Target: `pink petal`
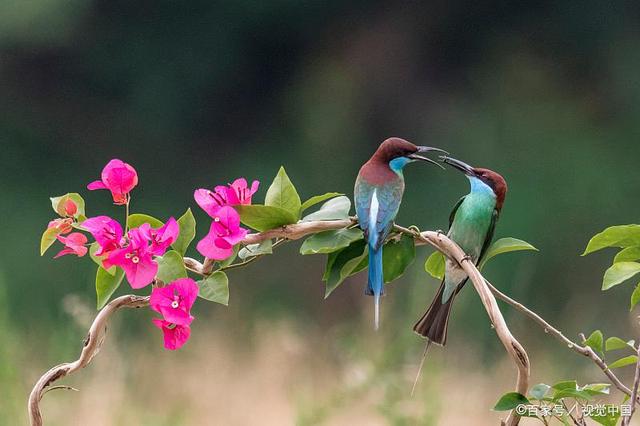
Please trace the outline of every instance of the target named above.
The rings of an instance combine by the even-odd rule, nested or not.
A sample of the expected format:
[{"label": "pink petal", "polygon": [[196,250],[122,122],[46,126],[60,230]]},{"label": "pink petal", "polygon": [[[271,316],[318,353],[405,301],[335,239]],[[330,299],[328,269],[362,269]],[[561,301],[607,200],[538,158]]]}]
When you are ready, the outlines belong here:
[{"label": "pink petal", "polygon": [[216,240],[219,238],[215,235],[215,231],[212,229],[209,234],[199,241],[196,247],[198,251],[204,256],[211,259],[218,260],[223,260],[227,258],[232,255],[233,251],[233,247],[225,248],[219,248],[216,244]]},{"label": "pink petal", "polygon": [[198,294],[199,288],[195,281],[190,278],[183,278],[176,280],[172,283],[175,287],[178,294],[180,295],[184,302],[186,309],[190,310],[193,305],[194,304]]},{"label": "pink petal", "polygon": [[149,258],[149,259],[140,258],[139,262],[135,265],[132,261],[128,267],[122,266],[127,276],[127,279],[133,289],[139,289],[145,287],[153,281],[158,271],[158,264]]},{"label": "pink petal", "polygon": [[171,350],[175,350],[184,345],[190,336],[190,327],[187,325],[175,325],[175,327],[167,321],[155,318],[152,321],[154,325],[163,331],[164,339],[164,348]]},{"label": "pink petal", "polygon": [[197,189],[194,193],[194,198],[196,202],[209,216],[214,217],[222,205],[226,204],[226,199],[222,199],[219,195],[207,189]]},{"label": "pink petal", "polygon": [[87,189],[92,190],[103,189],[107,189],[107,187],[102,181],[98,180],[92,182],[87,185]]}]

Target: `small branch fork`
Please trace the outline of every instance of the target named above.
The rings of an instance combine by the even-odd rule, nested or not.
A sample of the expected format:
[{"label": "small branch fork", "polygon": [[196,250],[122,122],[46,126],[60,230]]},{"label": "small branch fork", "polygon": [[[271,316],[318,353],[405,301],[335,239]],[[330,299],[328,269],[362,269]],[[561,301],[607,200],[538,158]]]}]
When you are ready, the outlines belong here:
[{"label": "small branch fork", "polygon": [[[608,368],[602,359],[588,346],[580,346],[566,338],[562,333],[550,325],[535,313],[499,291],[483,278],[479,271],[460,248],[443,233],[430,231],[421,232],[396,225],[393,230],[413,237],[417,245],[431,245],[451,259],[456,260],[469,276],[484,306],[500,340],[517,368],[516,391],[524,395],[528,389],[530,370],[528,355],[522,346],[514,337],[509,330],[498,306],[495,297],[499,298],[531,318],[554,336],[579,353],[590,358],[598,365],[617,388],[629,396],[632,392]],[[31,426],[41,426],[43,422],[39,406],[40,400],[56,381],[79,370],[89,364],[93,358],[99,351],[105,337],[107,322],[114,313],[122,308],[138,308],[148,306],[149,296],[126,295],[117,298],[106,305],[98,314],[91,325],[80,356],[76,361],[55,366],[45,373],[36,383],[29,397],[28,407]],[[342,220],[303,222],[284,226],[263,232],[248,234],[241,243],[246,245],[259,243],[267,239],[296,240],[310,234],[328,230],[336,230],[355,225],[358,220],[354,217]],[[214,262],[210,259],[205,259],[202,263],[186,256],[183,263],[190,272],[205,276],[213,272]],[[519,418],[513,411],[502,424],[512,426],[519,424]],[[634,388],[636,392],[638,379]]]}]

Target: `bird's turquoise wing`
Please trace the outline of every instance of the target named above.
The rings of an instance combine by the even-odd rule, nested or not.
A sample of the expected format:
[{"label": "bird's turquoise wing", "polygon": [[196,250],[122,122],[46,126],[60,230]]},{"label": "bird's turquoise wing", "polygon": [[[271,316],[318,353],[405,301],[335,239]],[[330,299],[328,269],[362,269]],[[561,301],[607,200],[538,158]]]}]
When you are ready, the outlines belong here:
[{"label": "bird's turquoise wing", "polygon": [[376,188],[375,194],[378,201],[378,212],[376,220],[375,228],[377,232],[377,236],[375,248],[381,247],[392,228],[400,206],[404,189],[404,181],[398,178],[397,180],[390,182]]}]

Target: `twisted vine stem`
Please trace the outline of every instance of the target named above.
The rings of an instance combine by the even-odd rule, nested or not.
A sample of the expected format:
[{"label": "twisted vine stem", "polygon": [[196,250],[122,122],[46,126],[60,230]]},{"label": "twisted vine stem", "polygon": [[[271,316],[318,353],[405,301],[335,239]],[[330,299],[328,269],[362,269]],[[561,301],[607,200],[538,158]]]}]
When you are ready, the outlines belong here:
[{"label": "twisted vine stem", "polygon": [[[458,262],[469,276],[483,304],[500,340],[517,368],[516,392],[527,394],[530,371],[529,357],[523,347],[510,332],[496,301],[496,296],[529,317],[569,347],[590,358],[598,365],[617,388],[627,395],[633,393],[608,368],[604,362],[590,347],[577,345],[531,310],[500,292],[487,281],[459,247],[441,232],[425,231],[394,225],[394,231],[412,236],[416,245],[431,245],[448,257]],[[28,401],[29,418],[32,426],[41,426],[43,422],[39,404],[46,391],[59,387],[52,385],[58,380],[87,366],[98,352],[105,338],[107,323],[111,316],[121,308],[138,308],[148,306],[149,296],[126,295],[114,299],[99,311],[90,328],[79,358],[72,362],[57,365],[41,376],[34,386]],[[243,245],[256,244],[268,239],[278,239],[278,245],[288,240],[296,240],[308,235],[322,231],[342,229],[357,224],[357,219],[354,217],[342,220],[304,222],[288,225],[262,232],[248,234],[242,242]],[[206,276],[212,272],[215,265],[211,259],[205,259],[203,263],[185,256],[184,263],[188,270],[199,275]],[[501,424],[510,426],[519,425],[519,417],[513,412]],[[255,256],[249,260],[228,266],[227,269],[245,266],[261,256]]]}]

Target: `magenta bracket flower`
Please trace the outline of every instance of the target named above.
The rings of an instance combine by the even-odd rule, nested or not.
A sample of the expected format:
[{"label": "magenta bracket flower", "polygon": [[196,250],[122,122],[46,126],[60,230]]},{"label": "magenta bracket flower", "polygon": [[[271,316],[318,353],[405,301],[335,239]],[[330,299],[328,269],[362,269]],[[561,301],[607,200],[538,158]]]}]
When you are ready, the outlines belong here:
[{"label": "magenta bracket flower", "polygon": [[178,325],[162,319],[154,318],[152,321],[154,325],[163,331],[164,341],[164,347],[169,350],[176,350],[183,346],[190,337],[191,330],[189,325]]},{"label": "magenta bracket flower", "polygon": [[213,219],[209,232],[197,245],[197,250],[203,255],[208,258],[216,260],[223,260],[229,257],[233,254],[233,246],[241,242],[248,232],[246,229],[240,227],[240,217],[233,207],[225,206],[218,210]]},{"label": "magenta bracket flower", "polygon": [[144,237],[151,242],[151,246],[150,250],[152,254],[159,256],[163,255],[168,248],[177,240],[180,230],[177,221],[171,216],[168,221],[160,228],[153,228],[147,223],[142,224],[139,228]]},{"label": "magenta bracket flower", "polygon": [[112,159],[104,168],[101,174],[101,179],[90,183],[87,187],[89,190],[108,189],[112,194],[114,203],[118,205],[123,205],[128,203],[130,191],[138,184],[138,177],[134,168],[130,165],[118,159]]},{"label": "magenta bracket flower", "polygon": [[94,255],[99,256],[105,255],[116,249],[120,248],[123,241],[123,231],[121,225],[115,220],[107,216],[98,216],[96,217],[88,218],[82,223],[82,227],[88,231],[94,238],[100,247],[98,251]]},{"label": "magenta bracket flower", "polygon": [[56,258],[69,254],[74,254],[80,257],[85,256],[88,250],[86,245],[88,241],[87,237],[83,234],[78,232],[74,232],[65,237],[60,235],[56,236],[58,240],[65,245],[65,249],[61,250],[58,254],[53,257]]},{"label": "magenta bracket flower", "polygon": [[127,278],[132,288],[137,289],[142,288],[151,283],[154,279],[158,270],[158,264],[153,259],[153,254],[149,245],[149,241],[137,227],[128,232],[128,244],[122,248],[118,248],[110,252],[107,259],[102,262],[106,269],[114,265],[122,268],[125,272]]},{"label": "magenta bracket flower", "polygon": [[258,191],[259,183],[256,179],[252,182],[252,186],[248,188],[246,178],[238,178],[231,184],[227,186],[216,186],[213,191],[206,189],[197,189],[194,193],[194,198],[198,205],[213,218],[219,209],[225,206],[242,204],[247,205],[251,204],[253,194]]},{"label": "magenta bracket flower", "polygon": [[163,287],[158,287],[153,289],[150,297],[150,305],[151,309],[162,314],[165,320],[178,325],[189,325],[194,318],[190,315],[190,310],[196,300],[198,293],[198,286],[192,278],[181,278]]}]

